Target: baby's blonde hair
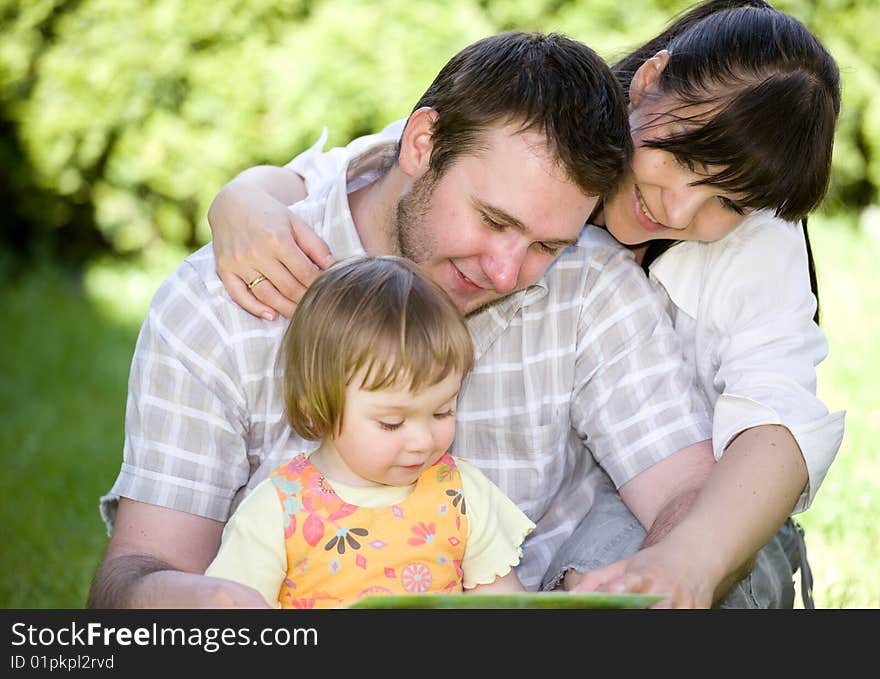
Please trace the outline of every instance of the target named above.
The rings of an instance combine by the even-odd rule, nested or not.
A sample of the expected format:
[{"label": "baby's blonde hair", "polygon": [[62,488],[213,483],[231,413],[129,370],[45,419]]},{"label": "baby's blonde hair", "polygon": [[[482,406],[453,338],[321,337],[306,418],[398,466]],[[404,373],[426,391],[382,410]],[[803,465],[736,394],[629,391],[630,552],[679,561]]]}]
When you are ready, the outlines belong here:
[{"label": "baby's blonde hair", "polygon": [[339,263],[321,274],[306,291],[287,328],[279,357],[282,367],[285,414],[292,428],[305,439],[314,440],[339,434],[344,413],[346,387],[357,375],[363,375],[359,388],[372,391],[393,387],[407,387],[412,393],[438,383],[451,374],[465,375],[473,365],[473,346],[465,321],[445,292],[421,273],[415,264],[399,256],[356,257]]}]

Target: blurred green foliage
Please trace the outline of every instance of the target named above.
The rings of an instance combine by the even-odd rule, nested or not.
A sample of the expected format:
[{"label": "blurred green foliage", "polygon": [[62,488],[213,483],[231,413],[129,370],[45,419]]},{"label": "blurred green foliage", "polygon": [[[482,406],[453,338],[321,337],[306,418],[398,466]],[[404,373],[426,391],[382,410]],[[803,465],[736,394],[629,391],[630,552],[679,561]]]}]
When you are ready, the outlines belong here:
[{"label": "blurred green foliage", "polygon": [[[210,238],[205,213],[220,186],[245,167],[262,163],[281,164],[314,141],[325,124],[335,145],[405,115],[449,56],[476,39],[509,27],[561,32],[585,41],[610,61],[658,31],[673,14],[691,4],[685,0],[480,0],[422,0],[216,0],[210,3],[171,0],[0,0],[0,199],[3,203],[0,273],[11,264],[52,252],[73,264],[104,250],[116,254],[139,253],[160,242],[192,249]],[[873,0],[778,0],[777,6],[799,17],[821,37],[840,62],[844,83],[844,103],[836,146],[830,209],[858,209],[877,201],[880,177],[880,45],[870,27],[880,26],[880,4]]]}]

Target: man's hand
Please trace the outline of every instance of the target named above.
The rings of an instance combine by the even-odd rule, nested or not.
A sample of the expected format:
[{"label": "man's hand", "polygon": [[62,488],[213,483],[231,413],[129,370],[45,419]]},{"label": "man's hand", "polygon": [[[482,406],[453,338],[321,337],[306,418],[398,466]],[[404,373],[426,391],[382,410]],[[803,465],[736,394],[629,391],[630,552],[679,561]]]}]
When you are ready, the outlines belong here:
[{"label": "man's hand", "polygon": [[88,605],[92,608],[264,608],[270,607],[257,591],[238,583],[202,575],[217,552],[223,527],[221,522],[154,505],[121,498],[113,532],[107,551],[92,585]]},{"label": "man's hand", "polygon": [[133,598],[141,604],[138,608],[217,609],[260,609],[271,608],[259,592],[250,587],[233,581],[196,574],[165,570],[154,572],[141,579],[134,589]]}]

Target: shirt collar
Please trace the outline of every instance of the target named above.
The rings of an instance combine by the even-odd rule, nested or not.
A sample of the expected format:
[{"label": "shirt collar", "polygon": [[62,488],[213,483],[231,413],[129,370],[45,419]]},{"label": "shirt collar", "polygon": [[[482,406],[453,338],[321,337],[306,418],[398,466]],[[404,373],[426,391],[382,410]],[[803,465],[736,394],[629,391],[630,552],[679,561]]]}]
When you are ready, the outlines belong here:
[{"label": "shirt collar", "polygon": [[673,304],[691,317],[696,318],[701,289],[703,273],[701,244],[693,241],[685,241],[672,246],[652,263],[649,268],[649,275],[663,287]]},{"label": "shirt collar", "polygon": [[534,284],[500,299],[496,302],[467,317],[467,324],[474,343],[475,361],[479,359],[509,326],[514,318],[520,310],[537,302],[547,295],[548,291],[547,284],[543,277]]}]

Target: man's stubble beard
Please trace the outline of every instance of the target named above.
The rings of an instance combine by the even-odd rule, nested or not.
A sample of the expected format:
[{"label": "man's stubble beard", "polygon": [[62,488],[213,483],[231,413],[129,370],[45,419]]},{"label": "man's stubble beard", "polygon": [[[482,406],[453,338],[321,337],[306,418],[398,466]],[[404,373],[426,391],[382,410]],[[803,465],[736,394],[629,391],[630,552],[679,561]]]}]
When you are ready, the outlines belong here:
[{"label": "man's stubble beard", "polygon": [[[394,231],[388,234],[388,241],[397,250],[394,254],[404,257],[421,266],[430,260],[436,253],[437,234],[427,227],[427,216],[432,203],[435,185],[441,176],[430,170],[415,181],[409,192],[399,198],[393,223],[390,228]],[[475,308],[462,313],[468,317],[501,300],[495,299],[486,302]]]},{"label": "man's stubble beard", "polygon": [[397,250],[394,254],[404,257],[420,265],[430,260],[436,249],[436,234],[431,233],[427,225],[427,216],[431,206],[434,187],[438,179],[435,173],[430,171],[415,180],[409,192],[399,198],[388,241]]}]

